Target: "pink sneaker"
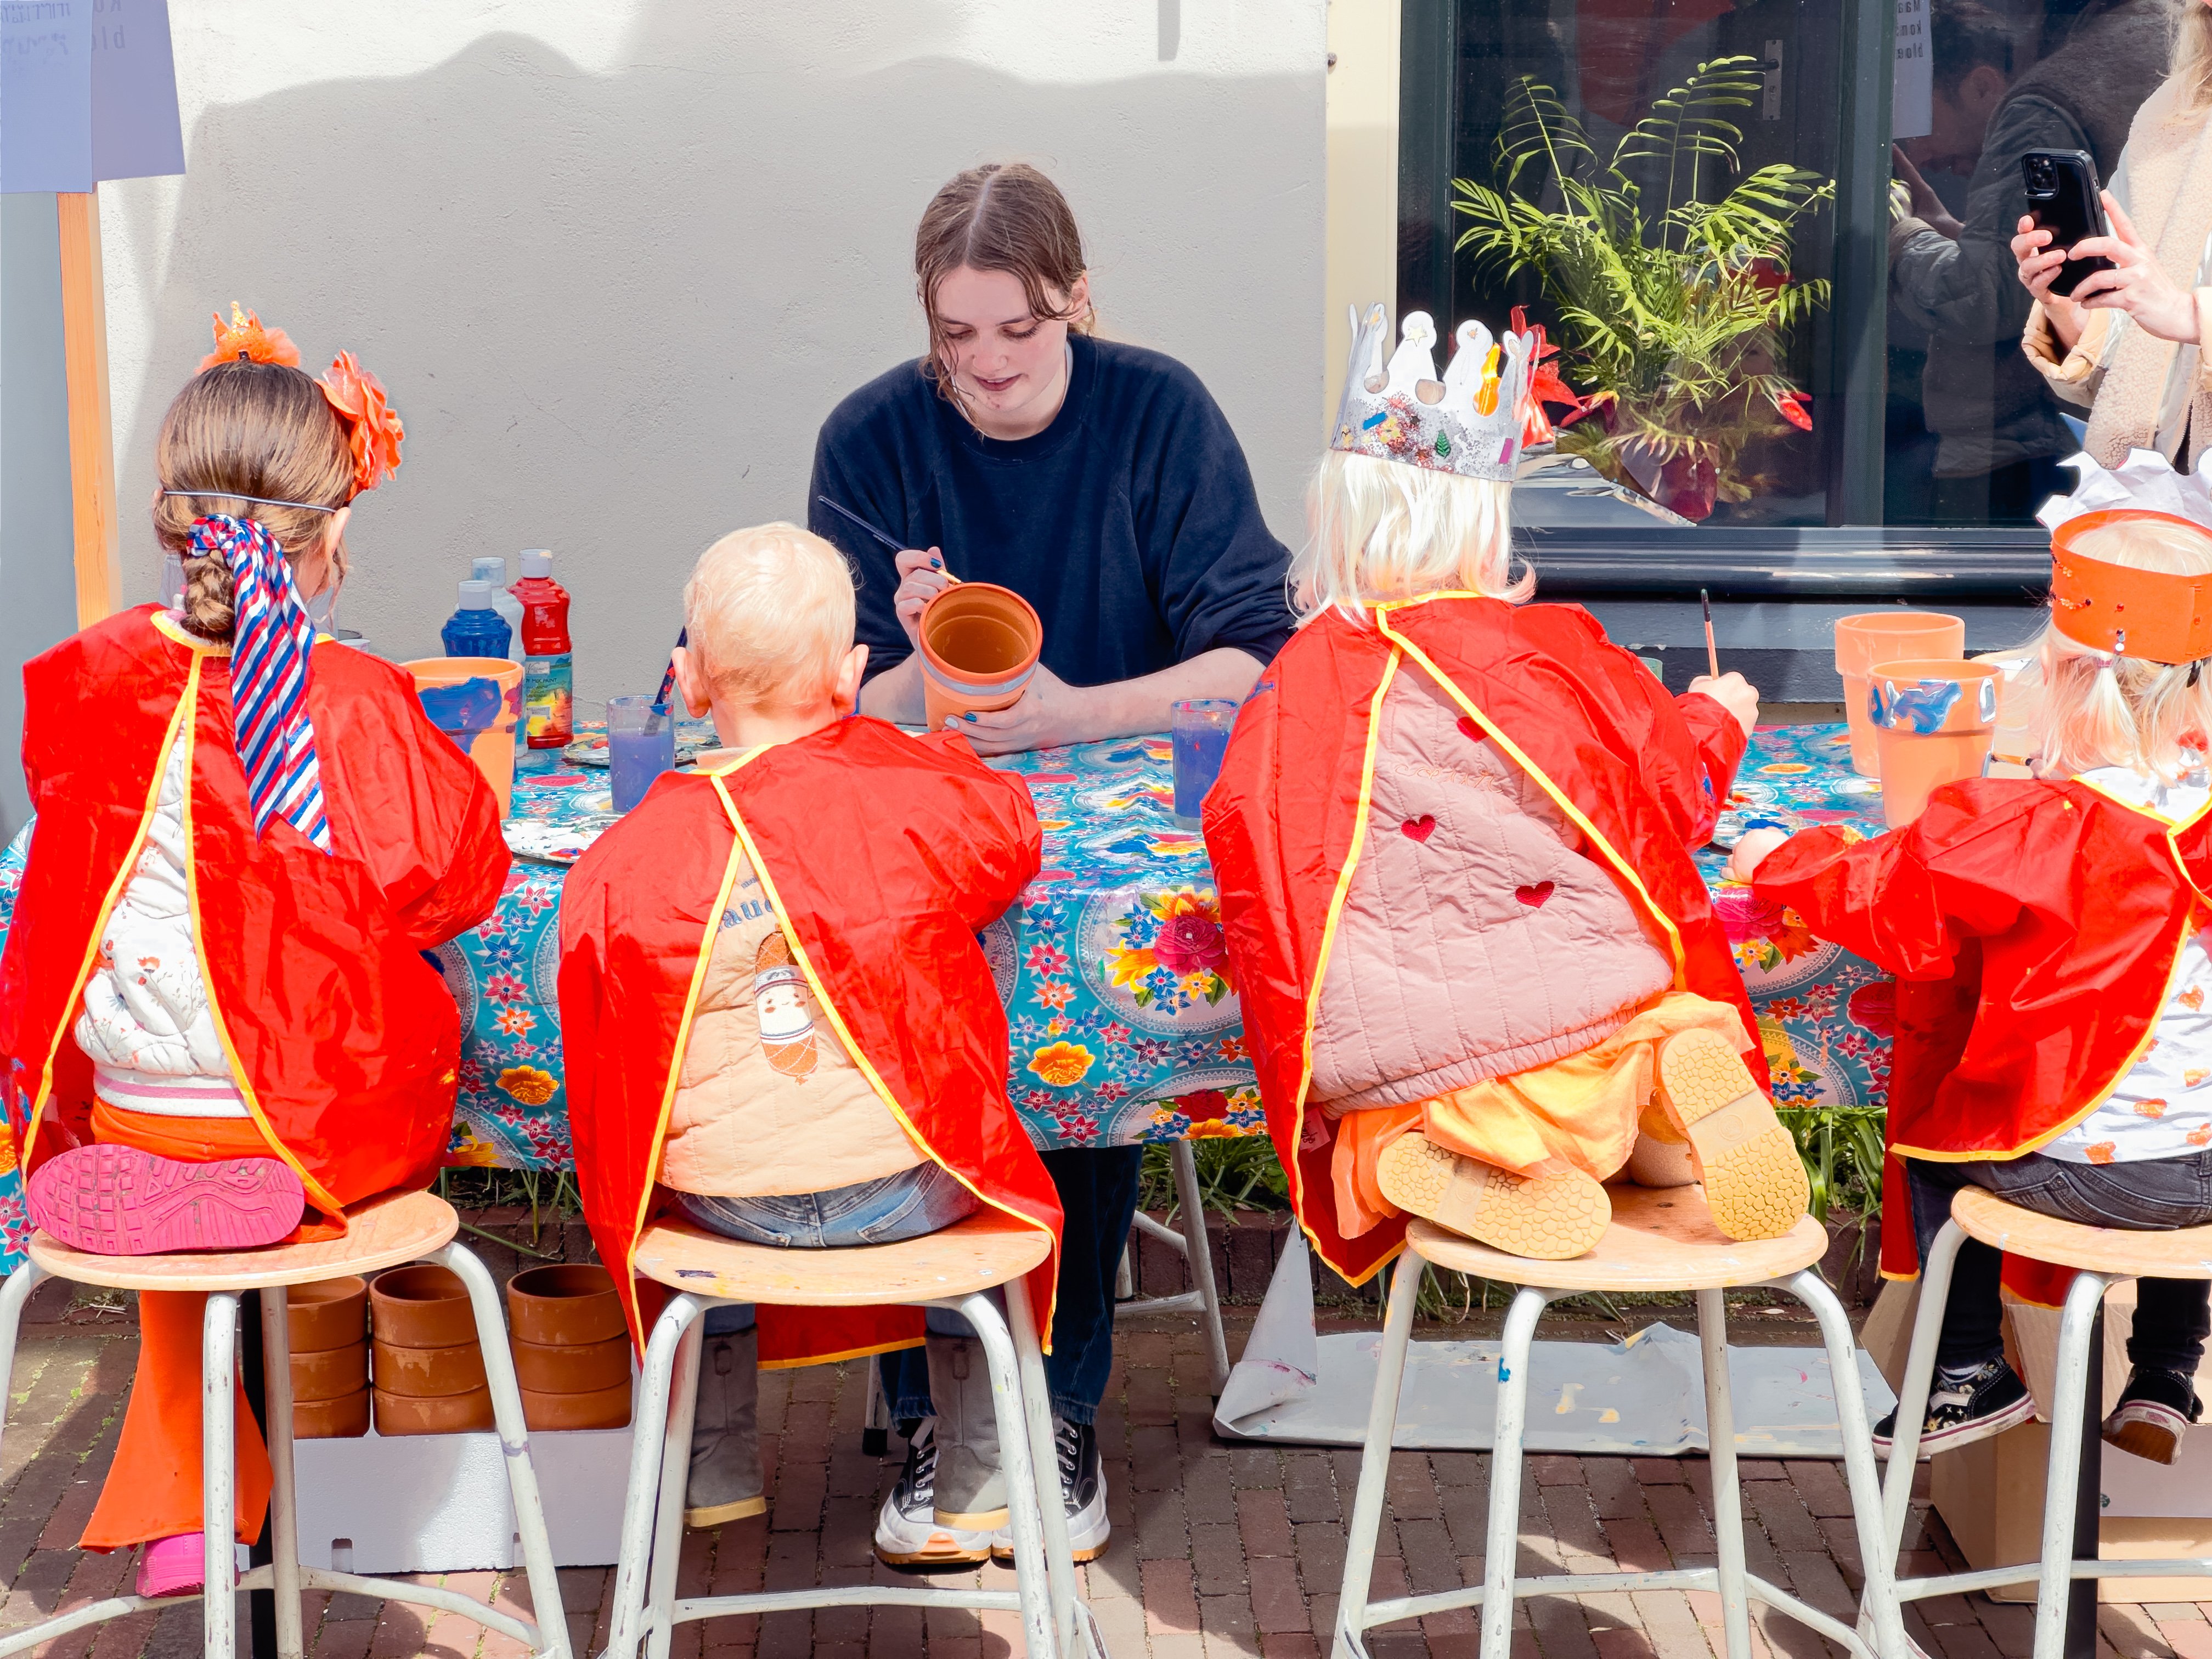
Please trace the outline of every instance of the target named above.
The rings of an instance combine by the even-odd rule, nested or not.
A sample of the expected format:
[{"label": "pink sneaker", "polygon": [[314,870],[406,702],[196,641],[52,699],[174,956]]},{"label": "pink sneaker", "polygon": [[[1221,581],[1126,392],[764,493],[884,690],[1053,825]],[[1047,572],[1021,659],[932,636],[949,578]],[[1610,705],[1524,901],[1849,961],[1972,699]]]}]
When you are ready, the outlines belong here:
[{"label": "pink sneaker", "polygon": [[154,1540],[144,1546],[137,1571],[136,1588],[138,1595],[151,1598],[200,1591],[204,1583],[204,1533],[196,1531]]},{"label": "pink sneaker", "polygon": [[274,1158],[237,1158],[201,1164],[172,1160],[125,1145],[106,1144],[73,1149],[46,1161],[30,1178],[27,1198],[35,1224],[70,1247],[94,1254],[125,1256],[253,1248],[283,1240],[298,1225],[306,1206],[301,1182],[288,1165]]}]

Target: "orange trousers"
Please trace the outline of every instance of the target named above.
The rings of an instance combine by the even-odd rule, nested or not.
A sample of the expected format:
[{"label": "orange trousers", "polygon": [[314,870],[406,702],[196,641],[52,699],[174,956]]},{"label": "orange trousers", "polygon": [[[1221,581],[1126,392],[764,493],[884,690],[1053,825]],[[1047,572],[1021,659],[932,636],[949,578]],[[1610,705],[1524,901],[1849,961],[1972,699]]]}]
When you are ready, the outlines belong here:
[{"label": "orange trousers", "polygon": [[[136,1376],[112,1463],[94,1510],[80,1540],[81,1548],[104,1552],[203,1529],[201,1362],[204,1293],[141,1291],[138,1299],[141,1339]],[[125,1144],[182,1162],[207,1162],[223,1158],[269,1156],[269,1146],[250,1119],[181,1118],[128,1111],[95,1102],[92,1127],[95,1141]],[[249,1545],[258,1538],[268,1505],[272,1473],[260,1426],[249,1408],[240,1379],[234,1404],[236,1538]]]}]

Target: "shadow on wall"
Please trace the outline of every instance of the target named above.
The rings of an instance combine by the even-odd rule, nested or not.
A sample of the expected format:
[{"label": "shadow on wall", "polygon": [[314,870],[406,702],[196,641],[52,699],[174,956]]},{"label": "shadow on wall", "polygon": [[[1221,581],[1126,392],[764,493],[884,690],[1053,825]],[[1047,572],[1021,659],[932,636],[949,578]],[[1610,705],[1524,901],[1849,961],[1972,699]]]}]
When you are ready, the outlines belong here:
[{"label": "shadow on wall", "polygon": [[[954,27],[945,7],[904,0],[823,18],[810,10],[732,22],[730,9],[664,5],[642,11],[620,73],[587,74],[535,39],[495,34],[415,76],[333,80],[207,112],[195,124],[152,335],[155,365],[122,461],[123,500],[146,498],[155,431],[173,388],[207,349],[210,310],[236,298],[291,332],[312,370],[346,347],[382,378],[409,425],[404,470],[356,510],[343,620],[395,658],[430,652],[470,556],[550,545],[577,602],[580,692],[592,700],[653,684],[677,628],[680,584],[697,551],[726,528],[777,517],[800,520],[817,423],[844,393],[921,349],[910,272],[912,227],[933,190],[956,169],[988,158],[1024,157],[1047,167],[1066,188],[1084,224],[1106,332],[1174,352],[1206,380],[1243,438],[1279,534],[1297,533],[1298,487],[1316,451],[1321,336],[1322,88],[1319,24],[1311,75],[1201,76],[1185,66],[1107,83],[1033,84],[940,54],[848,74],[843,63],[883,60],[885,40],[945,51]],[[149,538],[131,539],[128,591],[147,595],[156,579]],[[1156,19],[1139,15],[1139,62],[1151,58]]]}]

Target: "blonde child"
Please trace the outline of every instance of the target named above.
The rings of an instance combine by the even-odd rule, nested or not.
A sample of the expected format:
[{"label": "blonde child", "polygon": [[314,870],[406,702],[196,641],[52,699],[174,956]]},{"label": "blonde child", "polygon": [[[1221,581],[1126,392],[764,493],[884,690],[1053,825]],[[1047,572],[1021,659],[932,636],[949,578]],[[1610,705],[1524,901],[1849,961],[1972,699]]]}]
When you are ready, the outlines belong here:
[{"label": "blonde child", "polygon": [[[474,767],[424,716],[409,678],[390,665],[315,635],[308,614],[327,607],[346,574],[349,502],[397,466],[402,429],[376,381],[343,353],[319,382],[301,372],[289,340],[234,310],[211,355],[172,403],[157,441],[154,527],[161,545],[184,556],[187,586],[179,610],[137,606],[82,632],[26,665],[23,756],[37,824],[0,974],[0,1053],[9,1063],[10,1119],[25,1138],[32,1218],[65,1243],[107,1255],[244,1248],[343,1232],[346,1207],[380,1193],[430,1182],[450,1135],[461,1029],[453,1000],[422,953],[490,914],[509,867],[493,794]],[[142,1292],[138,1369],[112,1465],[81,1544],[101,1552],[144,1543],[137,1585],[145,1595],[196,1589],[203,1579],[199,1294]],[[238,1411],[237,1537],[258,1536],[269,1490],[270,1466],[240,1392]]]},{"label": "blonde child", "polygon": [[1301,628],[1243,708],[1204,819],[1263,1095],[1302,1222],[1334,1267],[1358,1282],[1397,1251],[1407,1212],[1519,1255],[1569,1258],[1594,1245],[1611,1214],[1602,1184],[1627,1166],[1639,1134],[1690,1148],[1718,1224],[1737,1238],[1786,1232],[1804,1208],[1802,1167],[1742,1057],[1759,1054],[1743,989],[1689,852],[1707,836],[1756,715],[1755,692],[1733,674],[1675,698],[1578,608],[1526,604],[1531,580],[1510,574],[1509,501],[1524,410],[1529,339],[1466,324],[1443,382],[1433,373],[1430,319],[1415,313],[1387,367],[1379,306],[1357,339],[1341,416],[1309,497],[1312,538],[1292,567]]},{"label": "blonde child", "polygon": [[[1980,1186],[2027,1210],[2094,1225],[2154,1231],[2212,1223],[2212,943],[2201,894],[2212,888],[2212,798],[2204,769],[2212,708],[2212,536],[2185,520],[2124,510],[2093,514],[2063,526],[2055,551],[2051,619],[2037,645],[2034,778],[1979,779],[1942,787],[1908,828],[1853,845],[1835,830],[1749,835],[1732,856],[1732,873],[1800,913],[1815,933],[1869,957],[1957,1012],[1917,1036],[1942,1062],[1921,1066],[1934,1085],[1892,1090],[1891,1150],[1905,1160],[1916,1245],[1923,1261],[1962,1186]],[[1956,1260],[1922,1442],[1932,1451],[1988,1437],[2033,1414],[2033,1400],[2002,1355],[1997,1251],[1968,1240]],[[2191,1384],[2210,1321],[2205,1282],[2143,1279],[2129,1348],[2132,1374],[2104,1432],[2120,1449],[2166,1463],[2202,1407]],[[1889,1443],[1894,1413],[1876,1428],[1877,1444]]]},{"label": "blonde child", "polygon": [[[642,1227],[658,1212],[751,1243],[816,1249],[888,1243],[936,1231],[988,1206],[1058,1237],[1060,1215],[1051,1183],[1008,1101],[1006,1024],[976,933],[1014,901],[1039,867],[1041,833],[1024,785],[982,765],[962,738],[915,737],[853,714],[868,651],[854,643],[855,592],[842,555],[817,536],[775,523],[723,537],[701,556],[684,594],[689,647],[676,653],[676,682],[694,714],[711,713],[726,750],[691,775],[669,775],[576,866],[563,896],[560,993],[572,1119],[586,1214],[642,1340],[649,1312],[629,1270]],[[893,1562],[980,1560],[1007,1517],[994,1417],[980,1343],[959,1316],[913,1310],[723,1308],[708,1314],[686,1504],[688,1522],[702,1528],[761,1512],[766,1504],[756,1433],[756,1368],[927,1346],[938,1417],[915,1431],[907,1471],[879,1520],[878,1549]],[[1033,1280],[1038,1318],[1049,1320],[1054,1267],[1049,1257]]]}]

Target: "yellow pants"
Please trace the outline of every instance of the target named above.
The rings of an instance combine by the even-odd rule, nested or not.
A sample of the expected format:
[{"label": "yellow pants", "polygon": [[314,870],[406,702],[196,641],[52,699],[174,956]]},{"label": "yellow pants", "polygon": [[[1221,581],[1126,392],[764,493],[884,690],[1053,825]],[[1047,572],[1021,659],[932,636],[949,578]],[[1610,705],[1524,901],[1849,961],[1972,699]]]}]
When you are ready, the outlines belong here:
[{"label": "yellow pants", "polygon": [[1641,1133],[1670,1143],[1682,1139],[1654,1102],[1657,1049],[1665,1038],[1691,1030],[1711,1030],[1747,1054],[1756,1073],[1765,1066],[1735,1006],[1670,990],[1638,1010],[1621,1028],[1590,1048],[1531,1070],[1496,1078],[1411,1104],[1347,1110],[1337,1122],[1331,1167],[1340,1232],[1348,1239],[1401,1212],[1382,1196],[1375,1177],[1382,1152],[1401,1134],[1418,1127],[1435,1145],[1524,1177],[1577,1170],[1603,1182],[1620,1171]]}]

